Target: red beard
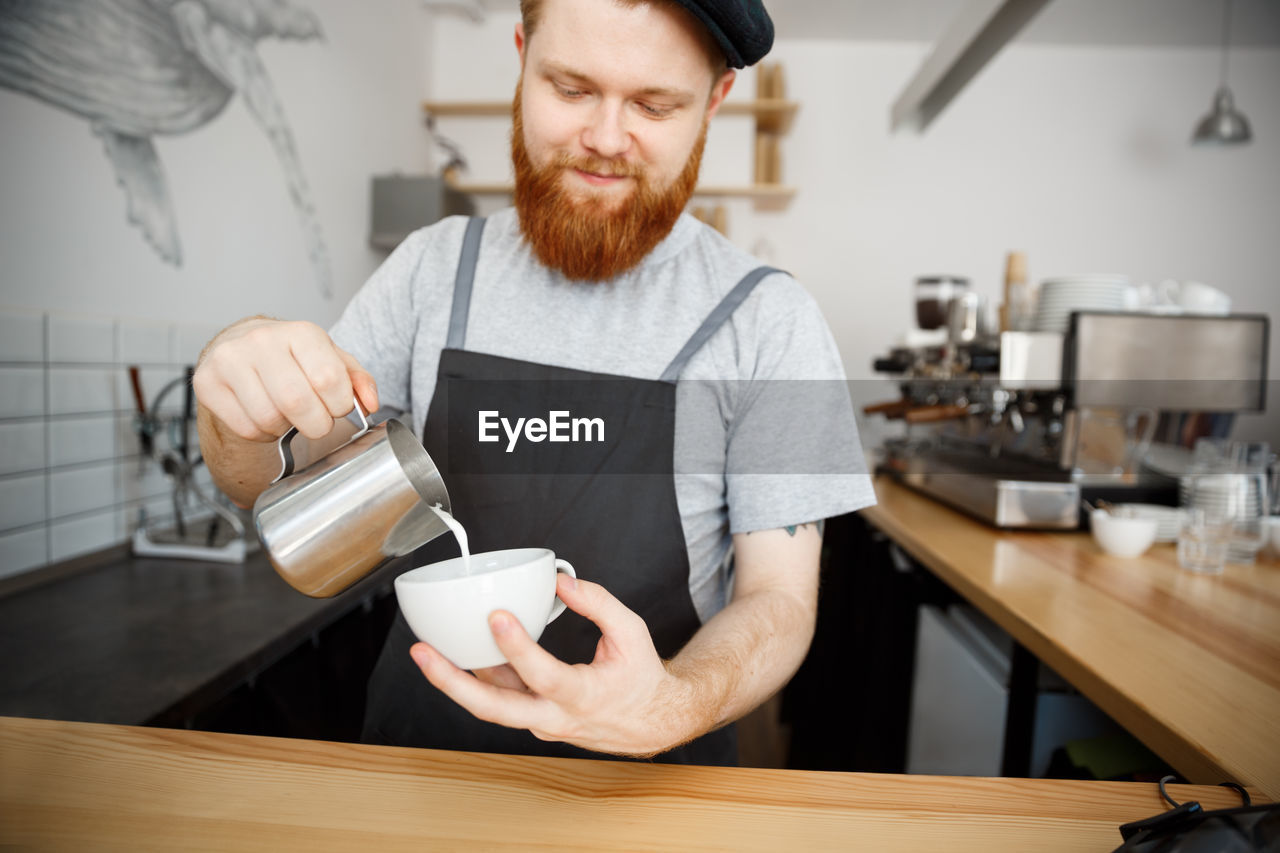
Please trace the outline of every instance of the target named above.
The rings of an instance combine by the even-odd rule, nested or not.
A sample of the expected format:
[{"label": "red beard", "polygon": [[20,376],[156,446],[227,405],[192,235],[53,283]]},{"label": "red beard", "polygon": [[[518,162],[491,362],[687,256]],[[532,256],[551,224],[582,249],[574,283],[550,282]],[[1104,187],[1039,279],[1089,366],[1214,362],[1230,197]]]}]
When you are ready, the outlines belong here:
[{"label": "red beard", "polygon": [[[575,157],[562,153],[544,166],[535,166],[530,159],[524,141],[519,84],[513,106],[512,151],[515,179],[514,200],[522,233],[540,262],[574,280],[605,282],[637,266],[667,235],[686,206],[696,184],[707,132],[705,124],[681,174],[667,189],[655,189],[642,166],[590,157]],[[619,202],[601,197],[576,197],[565,189],[563,182],[566,170],[572,168],[594,173],[629,176],[635,184],[630,195]]]}]

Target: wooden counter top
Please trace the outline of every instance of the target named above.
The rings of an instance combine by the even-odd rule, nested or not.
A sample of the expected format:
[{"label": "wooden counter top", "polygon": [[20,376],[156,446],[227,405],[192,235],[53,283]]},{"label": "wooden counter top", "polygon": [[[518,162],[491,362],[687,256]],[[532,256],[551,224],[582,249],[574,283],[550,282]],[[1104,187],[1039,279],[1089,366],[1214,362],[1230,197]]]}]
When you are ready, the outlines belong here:
[{"label": "wooden counter top", "polygon": [[1254,566],[1229,565],[1221,576],[1201,576],[1179,568],[1173,544],[1158,544],[1140,558],[1124,559],[1103,554],[1087,533],[1003,532],[967,517],[882,476],[875,481],[879,505],[862,512],[864,517],[957,591],[1191,781],[1206,783],[1234,780],[1280,797],[1280,564],[1260,558]]},{"label": "wooden counter top", "polygon": [[[31,850],[208,850],[212,851],[494,849],[545,847],[557,849],[768,850],[862,849],[880,851],[1106,851],[1121,843],[1118,825],[1165,810],[1154,784],[913,776],[678,766],[474,754],[0,717],[0,846]],[[1217,809],[1239,805],[1238,795],[1225,788],[1170,786],[1171,796]]]}]

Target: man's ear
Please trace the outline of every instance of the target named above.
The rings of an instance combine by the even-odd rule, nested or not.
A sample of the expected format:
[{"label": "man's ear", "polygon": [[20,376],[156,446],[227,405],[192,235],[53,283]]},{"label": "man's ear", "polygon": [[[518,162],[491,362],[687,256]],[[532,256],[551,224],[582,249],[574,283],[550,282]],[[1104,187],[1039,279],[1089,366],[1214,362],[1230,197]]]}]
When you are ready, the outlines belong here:
[{"label": "man's ear", "polygon": [[524,65],[526,42],[524,29],[522,21],[515,23],[514,40],[517,49],[522,69]]},{"label": "man's ear", "polygon": [[713,117],[731,89],[736,77],[736,71],[732,69],[727,69],[716,82],[713,86],[706,116],[708,121]]}]

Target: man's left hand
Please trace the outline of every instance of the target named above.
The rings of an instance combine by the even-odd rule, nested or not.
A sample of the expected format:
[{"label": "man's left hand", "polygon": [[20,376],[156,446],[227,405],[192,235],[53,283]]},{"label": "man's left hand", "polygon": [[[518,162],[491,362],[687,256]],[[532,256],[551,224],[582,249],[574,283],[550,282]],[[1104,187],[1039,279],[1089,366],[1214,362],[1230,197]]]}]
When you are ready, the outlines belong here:
[{"label": "man's left hand", "polygon": [[651,756],[683,743],[698,733],[696,722],[681,719],[690,688],[669,672],[656,651],[645,622],[600,585],[559,574],[556,593],[569,608],[594,622],[603,631],[592,663],[571,665],[560,661],[533,641],[518,620],[504,610],[490,615],[490,628],[509,665],[480,670],[475,675],[459,669],[426,643],[414,643],[409,653],[431,683],[479,719],[510,727],[526,729],[541,740],[565,742],[595,751],[632,756]]}]

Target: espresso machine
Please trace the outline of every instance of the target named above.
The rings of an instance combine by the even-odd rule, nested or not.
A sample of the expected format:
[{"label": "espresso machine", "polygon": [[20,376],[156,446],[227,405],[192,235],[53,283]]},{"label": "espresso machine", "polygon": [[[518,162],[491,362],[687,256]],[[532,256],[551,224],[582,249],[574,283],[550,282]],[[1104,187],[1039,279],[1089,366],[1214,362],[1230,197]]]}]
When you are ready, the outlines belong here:
[{"label": "espresso machine", "polygon": [[1187,413],[1226,414],[1264,410],[1269,323],[1265,315],[1203,315],[1100,311],[1071,311],[1064,331],[995,331],[977,295],[961,292],[950,301],[947,328],[932,339],[895,347],[874,362],[874,369],[895,379],[901,398],[865,407],[864,412],[905,423],[904,434],[887,440],[878,470],[917,490],[1000,528],[1074,529],[1080,526],[1082,501],[1138,502],[1177,505],[1177,481],[1145,465],[1158,426]]}]

